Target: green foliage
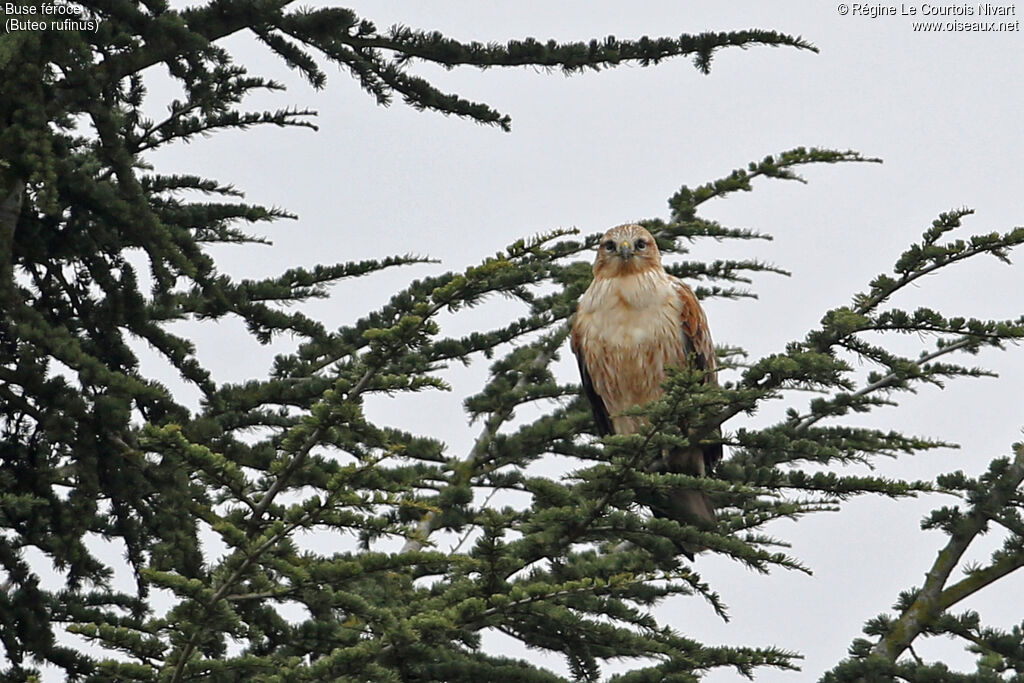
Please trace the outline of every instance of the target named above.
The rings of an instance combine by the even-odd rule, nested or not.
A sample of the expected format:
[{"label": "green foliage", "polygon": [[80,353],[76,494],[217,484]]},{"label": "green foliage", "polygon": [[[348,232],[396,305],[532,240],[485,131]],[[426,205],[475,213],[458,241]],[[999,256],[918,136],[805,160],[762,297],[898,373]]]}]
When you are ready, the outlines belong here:
[{"label": "green foliage", "polygon": [[[1005,261],[1024,230],[946,241],[969,211],[944,213],[887,273],[776,354],[734,367],[734,381],[708,388],[699,372],[674,372],[662,400],[636,410],[651,419],[648,432],[598,439],[577,387],[554,375],[576,301],[589,282],[589,252],[597,238],[564,231],[518,241],[478,265],[413,281],[378,309],[333,331],[288,305],[327,295],[331,284],[424,260],[409,256],[297,269],[260,281],[236,281],[218,271],[208,249],[211,244],[256,242],[245,225],[292,217],[281,210],[244,204],[234,187],[196,176],[155,174],[142,155],[167,144],[226,129],[266,124],[311,127],[309,111],[244,112],[237,109],[247,94],[281,85],[246,74],[215,41],[246,28],[318,88],[324,84],[323,59],[343,67],[382,105],[399,95],[410,105],[508,128],[506,115],[440,90],[407,70],[417,59],[447,67],[535,66],[573,72],[689,55],[703,72],[722,46],[776,45],[814,49],[802,39],[762,30],[631,41],[468,43],[400,26],[383,33],[345,8],[285,10],[288,2],[221,0],[178,12],[158,1],[80,3],[101,19],[97,32],[20,32],[0,36],[0,201],[0,491],[0,638],[9,661],[4,678],[26,680],[47,665],[71,679],[143,681],[226,680],[565,680],[539,665],[496,655],[481,647],[483,633],[498,632],[563,658],[573,680],[598,680],[607,661],[632,656],[641,663],[614,681],[691,681],[720,666],[750,677],[761,667],[796,669],[800,655],[777,647],[714,647],[660,624],[651,610],[663,601],[698,597],[725,619],[724,600],[678,553],[678,547],[704,547],[761,572],[807,569],[764,529],[773,520],[835,510],[849,497],[872,493],[898,498],[936,491],[962,497],[966,508],[940,508],[925,523],[951,536],[929,586],[900,598],[898,619],[877,618],[833,677],[940,676],[944,666],[898,659],[917,635],[954,634],[979,653],[979,677],[1021,670],[1021,633],[983,628],[975,614],[950,615],[949,606],[1021,565],[1020,451],[976,480],[959,473],[924,483],[865,476],[844,468],[949,444],[859,425],[854,418],[923,385],[986,374],[953,359],[1024,336],[1024,319],[996,321],[949,317],[936,309],[895,309],[893,299],[924,276],[985,253]],[[871,161],[854,152],[797,148],[671,197],[668,218],[646,221],[678,275],[697,281],[700,296],[747,297],[752,274],[784,270],[752,259],[696,263],[685,258],[690,241],[768,238],[698,216],[705,201],[752,189],[755,178],[794,179],[805,164]],[[487,360],[489,379],[463,406],[481,430],[469,453],[454,453],[437,438],[375,423],[363,409],[369,397],[448,389],[447,367]],[[298,347],[277,358],[271,374],[236,385],[217,384],[172,322],[238,317],[259,342],[293,334]],[[677,486],[703,489],[716,500],[721,522],[710,530],[649,517],[640,502]],[[665,447],[716,440],[732,448],[713,479],[646,472]],[[137,342],[152,345],[203,397],[197,413],[139,369]],[[957,584],[944,583],[966,547],[992,521],[1011,532],[1003,549]],[[163,63],[184,90],[161,122],[145,119],[143,68]],[[446,320],[499,296],[520,308],[492,329],[450,336]],[[126,594],[95,547],[97,537],[122,545],[136,586]],[[793,406],[779,423],[755,429],[742,418],[779,399]],[[893,333],[935,340],[912,358],[885,346]],[[32,547],[53,564],[60,579],[49,586],[26,556]],[[563,478],[538,476],[531,465],[557,457],[573,469]],[[64,631],[94,645],[88,652],[61,644]],[[800,408],[794,390],[816,393]],[[864,378],[853,359],[876,368]]]},{"label": "green foliage", "polygon": [[[1024,527],[1021,516],[1024,500],[1020,493],[1024,480],[1024,444],[1014,444],[1012,458],[999,458],[992,461],[987,472],[975,479],[958,472],[938,477],[936,483],[943,491],[961,498],[964,504],[934,510],[922,523],[922,529],[942,529],[949,538],[926,575],[924,586],[902,593],[893,608],[899,615],[895,619],[883,614],[867,622],[864,633],[877,639],[873,642],[862,639],[854,641],[850,657],[824,676],[823,681],[882,680],[882,676],[899,677],[909,680],[957,680],[977,682],[1019,680],[1024,673],[1024,662],[1020,627],[1014,627],[1010,632],[983,626],[977,612],[951,613],[950,608],[1024,565]],[[970,650],[979,655],[977,672],[963,675],[952,673],[940,662],[926,663],[915,655],[913,661],[898,661],[916,637],[952,636],[966,641]],[[983,567],[967,564],[961,560],[972,541],[989,530],[993,522],[1008,532],[1003,544]],[[959,565],[965,577],[952,583],[951,574]]]}]

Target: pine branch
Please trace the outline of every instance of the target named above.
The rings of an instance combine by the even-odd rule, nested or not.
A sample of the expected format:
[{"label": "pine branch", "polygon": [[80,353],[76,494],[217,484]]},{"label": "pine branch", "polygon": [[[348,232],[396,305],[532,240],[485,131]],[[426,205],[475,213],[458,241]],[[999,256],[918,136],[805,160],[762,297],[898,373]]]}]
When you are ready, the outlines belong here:
[{"label": "pine branch", "polygon": [[351,40],[352,46],[388,50],[402,55],[402,60],[417,59],[450,67],[465,65],[487,68],[494,66],[519,66],[560,67],[566,74],[586,69],[597,69],[635,61],[644,66],[657,63],[664,59],[681,55],[695,55],[695,67],[707,73],[714,52],[723,47],[736,46],[745,48],[752,45],[789,46],[817,52],[817,48],[800,38],[777,33],[773,31],[753,30],[724,33],[683,34],[677,39],[666,38],[652,39],[645,37],[635,41],[621,41],[612,36],[600,41],[560,44],[552,40],[544,43],[531,38],[520,41],[512,41],[505,45],[473,43],[462,43],[439,34],[416,31],[403,27],[394,27],[387,36],[356,37]]},{"label": "pine branch", "polygon": [[[25,187],[23,181],[17,180],[0,188],[0,192],[6,193],[0,207],[0,254],[4,255],[0,257],[0,290],[5,292],[10,287],[13,276],[13,248],[14,238],[21,210]],[[4,294],[4,299],[8,298]]]},{"label": "pine branch", "polygon": [[881,159],[865,157],[854,151],[841,152],[827,149],[798,147],[775,156],[768,156],[760,162],[751,162],[746,170],[738,169],[728,176],[693,189],[684,186],[668,200],[673,223],[688,224],[696,220],[696,208],[711,199],[723,197],[738,191],[752,191],[752,180],[761,177],[765,177],[806,182],[791,169],[795,167],[815,163],[825,163],[860,162],[881,163]]},{"label": "pine branch", "polygon": [[[297,529],[303,527],[314,515],[310,511],[300,518],[284,526],[275,533],[263,538],[259,538],[260,544],[254,548],[246,550],[243,557],[234,570],[218,587],[210,596],[203,608],[207,614],[227,598],[230,592],[250,568],[259,561],[263,554],[275,547]],[[185,669],[198,644],[198,640],[203,634],[203,628],[196,628],[181,648],[175,660],[170,679],[171,683],[180,683],[185,675]]]},{"label": "pine branch", "polygon": [[951,586],[946,585],[950,575],[974,539],[985,530],[989,521],[1008,504],[1024,480],[1024,444],[1015,444],[1014,457],[1008,468],[992,481],[985,495],[975,502],[971,510],[952,530],[949,541],[939,554],[926,576],[924,585],[910,605],[892,626],[888,634],[874,646],[871,654],[893,663],[942,611],[988,586],[1000,578],[1024,565],[1024,552],[1003,557],[984,569],[971,572],[965,579]]},{"label": "pine branch", "polygon": [[[273,20],[292,0],[221,0],[199,8],[192,8],[179,13],[184,22],[175,21],[177,13],[164,12],[160,24],[161,30],[152,31],[144,46],[108,56],[90,72],[77,72],[70,74],[58,87],[58,94],[50,103],[49,112],[57,112],[71,105],[82,106],[89,93],[119,82],[124,78],[159,63],[173,60],[185,51],[202,49],[207,45],[250,26]],[[121,6],[106,0],[94,0],[78,4],[101,15],[118,10]],[[145,21],[140,13],[134,19]]]},{"label": "pine branch", "polygon": [[[853,403],[874,393],[885,389],[903,380],[904,373],[891,372],[883,376],[844,397],[843,404]],[[955,342],[948,344],[932,352],[925,354],[918,360],[918,364],[922,365],[943,356],[969,347],[976,342],[968,337]],[[830,412],[823,408],[819,409],[800,418],[796,425],[797,430],[805,430],[822,420],[830,416]]]},{"label": "pine branch", "polygon": [[[463,487],[469,485],[476,476],[476,466],[483,459],[500,429],[512,415],[515,403],[491,412],[468,455],[458,463],[454,470],[459,473],[449,487]],[[431,510],[426,513],[417,525],[411,537],[406,542],[400,552],[415,552],[421,550],[435,529],[439,514]],[[557,349],[568,335],[569,328],[568,324],[562,324],[543,345],[543,350],[539,351],[529,366],[536,369],[546,367],[553,359]],[[525,388],[529,380],[529,374],[523,371],[510,393],[515,394]]]}]

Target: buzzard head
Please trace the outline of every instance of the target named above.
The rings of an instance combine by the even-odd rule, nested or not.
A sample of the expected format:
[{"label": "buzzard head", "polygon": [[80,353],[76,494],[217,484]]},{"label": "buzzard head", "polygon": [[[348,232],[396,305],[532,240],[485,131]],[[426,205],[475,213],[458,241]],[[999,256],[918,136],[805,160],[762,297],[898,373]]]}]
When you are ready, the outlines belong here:
[{"label": "buzzard head", "polygon": [[661,256],[654,238],[645,228],[636,224],[626,224],[612,228],[603,235],[598,244],[598,250],[594,265],[594,277],[613,277],[641,272],[650,269],[661,269]]}]

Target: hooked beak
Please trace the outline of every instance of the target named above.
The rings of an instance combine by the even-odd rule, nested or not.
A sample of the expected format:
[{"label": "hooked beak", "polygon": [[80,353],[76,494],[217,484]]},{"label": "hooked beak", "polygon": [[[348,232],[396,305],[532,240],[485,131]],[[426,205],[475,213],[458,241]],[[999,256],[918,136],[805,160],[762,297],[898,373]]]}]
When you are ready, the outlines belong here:
[{"label": "hooked beak", "polygon": [[618,253],[621,258],[625,260],[629,260],[633,256],[632,244],[628,241],[624,241],[619,244]]}]

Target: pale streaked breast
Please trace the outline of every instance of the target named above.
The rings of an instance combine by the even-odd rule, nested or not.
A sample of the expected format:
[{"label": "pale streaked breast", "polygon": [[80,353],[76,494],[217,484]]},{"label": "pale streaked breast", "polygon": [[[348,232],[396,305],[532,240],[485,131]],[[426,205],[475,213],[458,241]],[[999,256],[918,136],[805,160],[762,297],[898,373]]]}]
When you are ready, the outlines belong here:
[{"label": "pale streaked breast", "polygon": [[663,393],[660,385],[665,377],[665,367],[685,362],[680,322],[678,299],[670,280],[664,277],[641,277],[594,282],[581,301],[577,315],[576,328],[586,349],[585,361],[595,389],[611,415],[616,433],[632,433],[639,425],[635,419],[615,417],[616,413],[637,405],[642,405],[657,398]]}]

